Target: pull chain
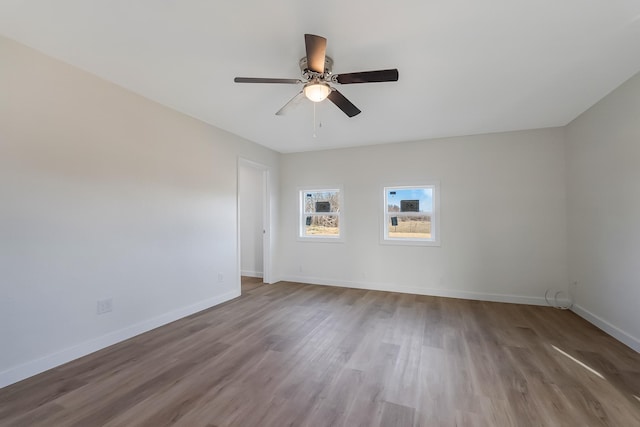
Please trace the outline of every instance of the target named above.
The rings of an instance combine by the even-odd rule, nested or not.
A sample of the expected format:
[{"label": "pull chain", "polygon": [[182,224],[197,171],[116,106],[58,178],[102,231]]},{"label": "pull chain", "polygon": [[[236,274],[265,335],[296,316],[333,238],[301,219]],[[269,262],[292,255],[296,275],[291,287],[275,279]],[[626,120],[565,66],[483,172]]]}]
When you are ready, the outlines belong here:
[{"label": "pull chain", "polygon": [[317,137],[316,132],[316,104],[314,101],[313,106],[313,138],[315,138]]}]

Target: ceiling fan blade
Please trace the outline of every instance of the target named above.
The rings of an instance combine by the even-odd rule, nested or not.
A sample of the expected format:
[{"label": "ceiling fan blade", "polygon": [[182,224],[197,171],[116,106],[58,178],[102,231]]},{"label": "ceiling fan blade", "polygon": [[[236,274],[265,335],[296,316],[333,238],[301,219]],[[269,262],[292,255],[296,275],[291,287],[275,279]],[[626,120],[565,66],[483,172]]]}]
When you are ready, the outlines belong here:
[{"label": "ceiling fan blade", "polygon": [[386,70],[382,70],[358,72],[337,75],[336,81],[341,84],[367,83],[374,82],[384,82],[397,81],[399,76],[398,69],[388,69]]},{"label": "ceiling fan blade", "polygon": [[328,99],[344,112],[347,116],[352,117],[362,112],[337,90],[333,89],[329,95],[328,94]]},{"label": "ceiling fan blade", "polygon": [[280,110],[276,112],[276,115],[284,115],[294,107],[300,103],[305,97],[303,91],[301,91],[284,105]]},{"label": "ceiling fan blade", "polygon": [[263,78],[241,77],[235,77],[233,82],[240,83],[265,83],[288,84],[296,84],[303,83],[303,81],[298,79],[291,79],[269,78]]},{"label": "ceiling fan blade", "polygon": [[305,34],[305,40],[307,63],[308,69],[317,73],[324,73],[325,67],[326,44],[327,42],[326,38],[320,36],[309,34]]}]

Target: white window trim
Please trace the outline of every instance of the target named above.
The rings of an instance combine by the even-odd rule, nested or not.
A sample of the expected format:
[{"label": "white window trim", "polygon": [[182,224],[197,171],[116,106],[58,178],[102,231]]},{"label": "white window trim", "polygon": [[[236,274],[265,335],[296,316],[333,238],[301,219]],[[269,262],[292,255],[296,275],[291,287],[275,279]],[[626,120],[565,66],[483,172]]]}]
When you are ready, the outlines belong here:
[{"label": "white window trim", "polygon": [[[380,235],[380,243],[387,245],[420,246],[426,246],[437,247],[441,246],[440,225],[440,181],[423,181],[418,184],[408,185],[404,184],[400,185],[386,185],[381,188],[382,199],[381,204],[382,205]],[[387,238],[388,227],[387,214],[387,192],[394,189],[415,188],[422,188],[424,187],[432,187],[434,192],[433,199],[433,210],[431,222],[431,229],[432,239],[400,238]],[[398,216],[403,216],[403,213],[398,213]],[[407,214],[409,217],[411,214]]]},{"label": "white window trim", "polygon": [[[298,224],[296,232],[297,240],[304,242],[340,243],[344,242],[345,230],[344,203],[344,191],[342,185],[330,185],[326,186],[306,186],[297,188],[298,194],[298,204],[297,208]],[[337,214],[339,221],[339,234],[336,236],[306,236],[302,234],[305,226],[305,219],[307,215],[304,211],[306,193],[311,192],[327,192],[329,191],[339,191],[339,196],[340,210]]]}]

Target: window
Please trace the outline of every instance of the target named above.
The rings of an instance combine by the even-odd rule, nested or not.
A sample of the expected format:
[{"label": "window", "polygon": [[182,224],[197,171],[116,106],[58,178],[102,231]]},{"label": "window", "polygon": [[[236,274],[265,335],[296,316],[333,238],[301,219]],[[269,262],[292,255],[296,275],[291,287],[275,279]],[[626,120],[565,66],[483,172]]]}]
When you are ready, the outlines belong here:
[{"label": "window", "polygon": [[341,194],[341,189],[316,189],[312,190],[306,189],[300,190],[300,213],[299,238],[306,239],[324,239],[341,240],[342,236],[341,217],[341,207],[342,203]]},{"label": "window", "polygon": [[438,184],[429,185],[393,187],[384,187],[384,214],[383,243],[389,243],[439,246],[438,212],[439,208]]}]

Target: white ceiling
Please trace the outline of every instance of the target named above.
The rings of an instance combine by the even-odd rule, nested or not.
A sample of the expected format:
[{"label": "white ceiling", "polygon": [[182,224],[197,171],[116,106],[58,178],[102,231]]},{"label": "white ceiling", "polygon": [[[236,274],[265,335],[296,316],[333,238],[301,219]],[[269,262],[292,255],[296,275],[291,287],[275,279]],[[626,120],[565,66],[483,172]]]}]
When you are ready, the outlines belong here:
[{"label": "white ceiling", "polygon": [[[371,0],[367,1],[233,0],[0,0],[0,33],[95,74],[174,109],[281,152],[291,152],[565,125],[640,69],[640,0]],[[351,120],[327,100],[317,106],[317,116],[322,125],[313,138],[313,104],[306,101],[284,118],[274,113],[301,89],[297,85],[233,84],[234,76],[300,78],[298,60],[305,55],[303,33],[320,34],[328,39],[327,54],[334,58],[334,73],[391,68],[399,68],[399,82],[335,86],[363,112]]]}]

